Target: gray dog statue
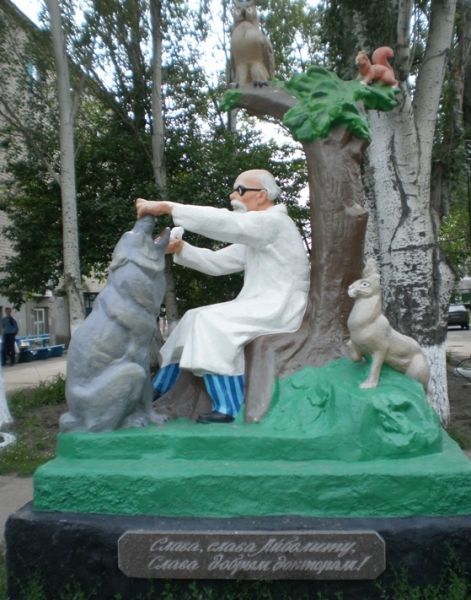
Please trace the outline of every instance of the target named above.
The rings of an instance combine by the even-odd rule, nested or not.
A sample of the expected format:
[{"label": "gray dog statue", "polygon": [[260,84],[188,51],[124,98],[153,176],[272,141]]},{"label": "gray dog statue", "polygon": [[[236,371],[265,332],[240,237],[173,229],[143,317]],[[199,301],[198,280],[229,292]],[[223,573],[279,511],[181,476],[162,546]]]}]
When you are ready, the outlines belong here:
[{"label": "gray dog statue", "polygon": [[153,217],[146,216],[138,220],[131,231],[126,232],[115,247],[106,286],[96,299],[93,310],[73,335],[68,349],[66,395],[69,411],[61,416],[60,431],[109,431],[121,428],[146,426],[150,423],[161,424],[163,419],[152,410],[152,387],[150,375],[150,345],[156,329],[156,320],[165,291],[165,279],[164,272],[165,252],[170,234],[168,228],[155,243],[152,236],[155,222]]}]

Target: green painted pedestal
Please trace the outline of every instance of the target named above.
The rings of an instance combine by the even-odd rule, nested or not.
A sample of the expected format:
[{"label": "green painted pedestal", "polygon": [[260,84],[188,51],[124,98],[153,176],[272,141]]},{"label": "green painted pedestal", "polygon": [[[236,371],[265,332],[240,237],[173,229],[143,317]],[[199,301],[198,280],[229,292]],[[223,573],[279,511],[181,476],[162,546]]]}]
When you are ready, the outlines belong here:
[{"label": "green painted pedestal", "polygon": [[245,424],[241,419],[230,425],[204,425],[182,420],[170,422],[164,426],[104,433],[72,433],[59,436],[57,458],[38,469],[35,475],[34,506],[35,511],[50,511],[136,515],[225,517],[276,515],[296,515],[314,517],[383,517],[471,515],[471,463],[441,428],[418,383],[386,367],[383,371],[380,386],[373,390],[360,390],[358,384],[366,378],[368,365],[339,360],[320,368],[307,368],[277,383],[270,414],[260,424]]}]

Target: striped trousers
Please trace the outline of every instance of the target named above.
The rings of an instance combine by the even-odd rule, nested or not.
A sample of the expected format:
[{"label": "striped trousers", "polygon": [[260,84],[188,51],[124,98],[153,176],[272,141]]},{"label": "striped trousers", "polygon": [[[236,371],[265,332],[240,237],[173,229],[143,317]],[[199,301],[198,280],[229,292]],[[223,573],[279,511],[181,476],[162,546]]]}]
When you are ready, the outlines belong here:
[{"label": "striped trousers", "polygon": [[[244,400],[244,375],[231,376],[223,375],[205,374],[204,379],[205,387],[212,401],[212,410],[235,417],[239,412]],[[174,363],[161,368],[153,379],[153,387],[160,397],[172,388],[176,382],[180,373],[180,369],[178,363]]]}]

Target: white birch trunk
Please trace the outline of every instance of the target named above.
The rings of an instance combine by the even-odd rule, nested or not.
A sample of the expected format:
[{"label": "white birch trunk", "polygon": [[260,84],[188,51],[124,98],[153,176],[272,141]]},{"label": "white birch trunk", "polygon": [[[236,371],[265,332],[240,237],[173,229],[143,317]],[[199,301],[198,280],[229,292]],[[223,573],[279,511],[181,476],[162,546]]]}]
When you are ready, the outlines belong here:
[{"label": "white birch trunk", "polygon": [[[432,2],[432,14],[426,53],[417,81],[413,103],[406,82],[401,84],[400,107],[389,113],[369,112],[373,139],[369,149],[369,173],[373,179],[371,198],[374,198],[374,206],[369,205],[370,217],[367,253],[378,253],[380,261],[385,312],[394,327],[417,340],[428,356],[432,371],[429,399],[445,424],[449,419],[449,409],[446,381],[445,347],[447,306],[453,285],[453,276],[439,250],[438,237],[440,220],[431,203],[430,192],[432,146],[447,54],[451,45],[455,1],[440,0]],[[404,14],[399,20],[399,42],[403,41],[406,29]],[[402,78],[406,70],[407,57],[403,51],[400,57]],[[402,2],[404,10],[410,11],[410,3]]]},{"label": "white birch trunk", "polygon": [[[154,179],[161,199],[166,200],[168,196],[167,183],[167,174],[165,162],[165,130],[163,108],[162,85],[162,4],[160,0],[151,0],[152,44],[152,120],[153,124],[152,135],[152,156]],[[176,297],[176,290],[172,267],[173,263],[172,258],[168,256],[165,263],[166,290],[165,297],[166,314],[170,326],[175,325],[178,320],[178,307]]]},{"label": "white birch trunk", "polygon": [[428,359],[429,363],[432,367],[427,396],[431,405],[432,405],[439,416],[442,423],[445,425],[449,423],[450,415],[450,409],[448,400],[447,381],[446,356],[446,343],[444,342],[441,344],[436,344],[432,346],[423,345],[422,347]]},{"label": "white birch trunk", "polygon": [[9,410],[5,392],[3,374],[3,369],[0,369],[0,429],[13,423],[13,419]]},{"label": "white birch trunk", "polygon": [[[430,186],[420,187],[420,162],[414,149],[416,129],[413,122],[404,115],[402,123],[396,120],[402,115],[398,112],[384,117],[372,116],[373,141],[369,150],[370,168],[374,178],[374,192],[375,206],[368,206],[370,213],[367,238],[367,255],[376,255],[380,259],[384,307],[386,314],[395,328],[417,340],[425,350],[430,362],[432,379],[429,395],[430,402],[445,424],[449,417],[445,361],[446,309],[453,286],[453,275],[438,252],[437,230],[434,225],[430,207]],[[397,133],[401,125],[405,126],[408,121],[411,128],[405,138]]]},{"label": "white birch trunk", "polygon": [[58,0],[46,0],[49,15],[56,67],[60,118],[60,139],[61,168],[60,176],[62,205],[63,239],[64,284],[68,300],[70,332],[71,335],[84,318],[84,305],[81,284],[76,197],[74,139],[74,109],[72,101],[69,71],[64,34],[62,28],[60,9]]},{"label": "white birch trunk", "polygon": [[165,162],[165,131],[163,113],[162,82],[162,9],[161,0],[151,0],[152,36],[152,121],[153,125],[152,132],[152,149],[154,178],[161,198],[167,200],[167,176]]},{"label": "white birch trunk", "polygon": [[7,427],[13,423],[13,419],[9,410],[5,392],[3,374],[3,369],[0,369],[0,450],[4,449],[15,441],[16,439],[14,435],[10,433],[2,432],[1,429]]}]

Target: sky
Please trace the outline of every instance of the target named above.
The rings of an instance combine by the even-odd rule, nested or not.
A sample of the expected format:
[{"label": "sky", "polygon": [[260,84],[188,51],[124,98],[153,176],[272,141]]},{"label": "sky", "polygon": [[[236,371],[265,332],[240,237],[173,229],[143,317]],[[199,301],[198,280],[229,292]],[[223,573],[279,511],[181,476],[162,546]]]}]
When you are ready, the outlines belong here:
[{"label": "sky", "polygon": [[38,15],[40,8],[40,2],[37,0],[12,0],[15,5],[30,19],[34,22],[38,24]]},{"label": "sky", "polygon": [[[259,121],[259,129],[265,142],[275,138],[278,142],[283,141],[285,143],[292,143],[293,141],[282,128],[265,122]],[[11,0],[27,17],[37,24],[39,24],[39,18],[38,18],[41,7],[41,0]],[[207,68],[211,68],[211,64],[214,64],[213,54],[214,50],[214,45],[211,41],[212,50],[207,55],[211,57]],[[313,4],[316,4],[318,0],[311,0]]]}]

